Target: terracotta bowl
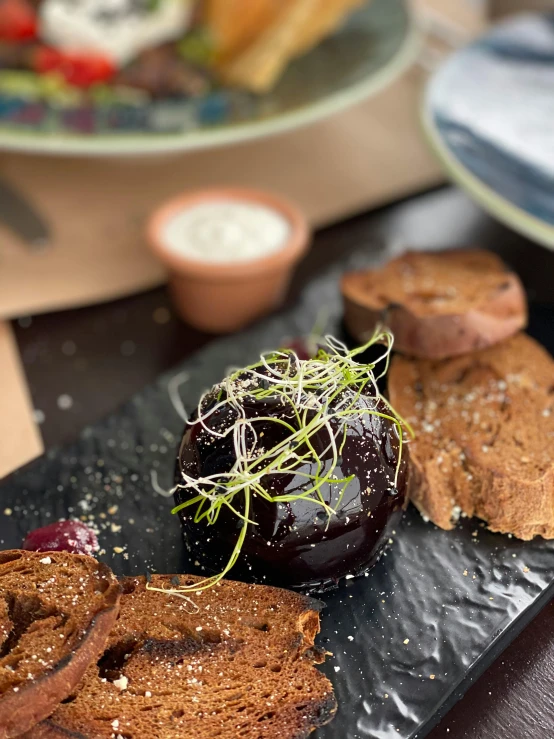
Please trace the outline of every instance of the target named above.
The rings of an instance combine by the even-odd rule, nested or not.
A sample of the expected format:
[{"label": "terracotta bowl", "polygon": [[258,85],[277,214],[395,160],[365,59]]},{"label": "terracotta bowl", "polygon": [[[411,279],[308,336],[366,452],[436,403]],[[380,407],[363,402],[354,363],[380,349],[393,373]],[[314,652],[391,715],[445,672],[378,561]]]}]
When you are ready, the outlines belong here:
[{"label": "terracotta bowl", "polygon": [[[201,330],[214,333],[227,333],[235,331],[276,308],[282,300],[289,283],[294,267],[308,249],[310,234],[306,219],[299,209],[280,196],[248,188],[214,188],[183,194],[171,200],[155,211],[148,224],[148,236],[151,247],[156,255],[168,268],[170,293],[178,314],[187,322]],[[221,263],[205,262],[177,254],[168,248],[163,236],[165,224],[179,212],[189,207],[208,202],[222,200],[260,204],[278,212],[288,220],[290,227],[289,239],[279,250],[269,255],[247,261]]]}]

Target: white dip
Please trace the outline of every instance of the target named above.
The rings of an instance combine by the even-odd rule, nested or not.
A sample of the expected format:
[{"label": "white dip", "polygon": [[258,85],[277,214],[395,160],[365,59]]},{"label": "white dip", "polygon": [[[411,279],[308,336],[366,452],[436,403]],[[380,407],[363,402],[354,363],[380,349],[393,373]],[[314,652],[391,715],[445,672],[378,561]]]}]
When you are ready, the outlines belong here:
[{"label": "white dip", "polygon": [[53,46],[66,51],[97,52],[107,56],[119,65],[123,65],[147,48],[181,37],[189,26],[192,10],[192,0],[158,0],[157,5],[150,0],[45,0],[40,6],[40,33],[43,39]]},{"label": "white dip", "polygon": [[268,256],[282,249],[288,240],[291,230],[290,222],[277,211],[257,203],[239,202],[232,200],[216,200],[188,207],[170,218],[164,226],[162,237],[169,251],[182,256],[207,262],[218,263],[244,262]]}]

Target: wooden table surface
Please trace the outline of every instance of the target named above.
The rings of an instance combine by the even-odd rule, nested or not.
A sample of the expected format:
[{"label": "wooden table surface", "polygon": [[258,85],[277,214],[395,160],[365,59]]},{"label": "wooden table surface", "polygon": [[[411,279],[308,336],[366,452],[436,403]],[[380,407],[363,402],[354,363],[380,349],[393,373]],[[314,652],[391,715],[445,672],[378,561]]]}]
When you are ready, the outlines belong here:
[{"label": "wooden table surface", "polygon": [[[161,289],[109,304],[32,318],[23,317],[14,323],[36,410],[43,413],[42,433],[47,448],[73,439],[83,426],[100,419],[161,373],[213,339],[183,325],[173,315],[165,291]],[[431,244],[477,244],[494,249],[500,242],[508,253],[517,256],[524,282],[533,274],[534,289],[538,300],[554,302],[554,256],[498,225],[455,188],[444,188],[347,221],[317,234],[313,248],[296,273],[287,302],[291,305],[302,286],[328,265],[350,251],[366,245],[369,250],[387,238],[424,247]],[[554,739],[554,601],[547,606],[431,732],[429,739]]]}]

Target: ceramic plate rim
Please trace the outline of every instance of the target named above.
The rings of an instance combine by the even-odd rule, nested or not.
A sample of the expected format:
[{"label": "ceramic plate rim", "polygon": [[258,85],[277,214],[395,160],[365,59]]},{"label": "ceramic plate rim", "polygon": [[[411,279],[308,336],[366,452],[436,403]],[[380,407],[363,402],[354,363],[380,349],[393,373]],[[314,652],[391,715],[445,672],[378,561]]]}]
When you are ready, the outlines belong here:
[{"label": "ceramic plate rim", "polygon": [[375,95],[398,77],[415,61],[422,46],[423,33],[418,26],[409,3],[402,2],[408,23],[406,35],[401,45],[392,58],[373,74],[339,91],[333,93],[319,101],[264,121],[256,121],[226,126],[209,131],[171,134],[127,136],[109,135],[95,136],[38,136],[32,132],[0,130],[0,151],[68,156],[113,157],[143,156],[176,152],[196,151],[252,141],[283,133],[315,123]]},{"label": "ceramic plate rim", "polygon": [[478,204],[503,223],[517,232],[549,249],[554,250],[554,228],[545,222],[522,209],[497,192],[464,166],[447,145],[435,122],[430,101],[432,88],[437,78],[446,67],[442,67],[431,80],[428,85],[421,110],[421,119],[423,131],[430,146],[451,179],[463,189]]}]

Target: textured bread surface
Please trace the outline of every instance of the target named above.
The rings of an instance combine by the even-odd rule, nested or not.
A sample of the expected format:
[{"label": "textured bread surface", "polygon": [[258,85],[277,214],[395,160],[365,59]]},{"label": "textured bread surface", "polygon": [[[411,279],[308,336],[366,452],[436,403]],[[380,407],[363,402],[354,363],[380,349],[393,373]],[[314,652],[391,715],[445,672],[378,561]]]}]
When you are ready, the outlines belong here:
[{"label": "textured bread surface", "polygon": [[389,391],[391,402],[397,411],[413,425],[416,436],[410,447],[413,470],[410,479],[410,496],[421,512],[442,528],[451,529],[461,512],[484,519],[492,531],[511,533],[522,539],[530,539],[537,535],[554,539],[554,361],[545,349],[525,334],[519,334],[496,346],[462,357],[436,362],[395,357],[389,373]]},{"label": "textured bread surface", "polygon": [[390,262],[380,269],[349,273],[343,276],[341,285],[345,312],[345,323],[350,333],[362,343],[370,337],[378,324],[385,324],[395,336],[395,349],[401,353],[420,358],[443,359],[485,348],[505,339],[521,330],[527,323],[527,307],[525,293],[518,277],[507,268],[500,258],[489,252],[477,249],[462,249],[443,252],[409,252]]},{"label": "textured bread surface", "polygon": [[[286,590],[226,581],[204,592],[191,594],[189,599],[148,590],[144,577],[124,580],[121,612],[102,659],[88,671],[79,691],[57,709],[51,717],[29,733],[25,739],[68,738],[181,739],[185,737],[234,739],[301,738],[331,719],[336,709],[331,683],[312,665],[323,660],[323,654],[314,647],[314,638],[319,629],[319,602]],[[151,587],[170,589],[179,580],[181,584],[197,582],[198,577],[152,576]]]},{"label": "textured bread surface", "polygon": [[90,664],[95,662],[103,651],[108,637],[117,617],[120,587],[109,568],[90,557],[59,552],[39,553],[18,550],[0,551],[0,738],[13,737],[23,733],[50,714],[54,708],[74,690]]}]

